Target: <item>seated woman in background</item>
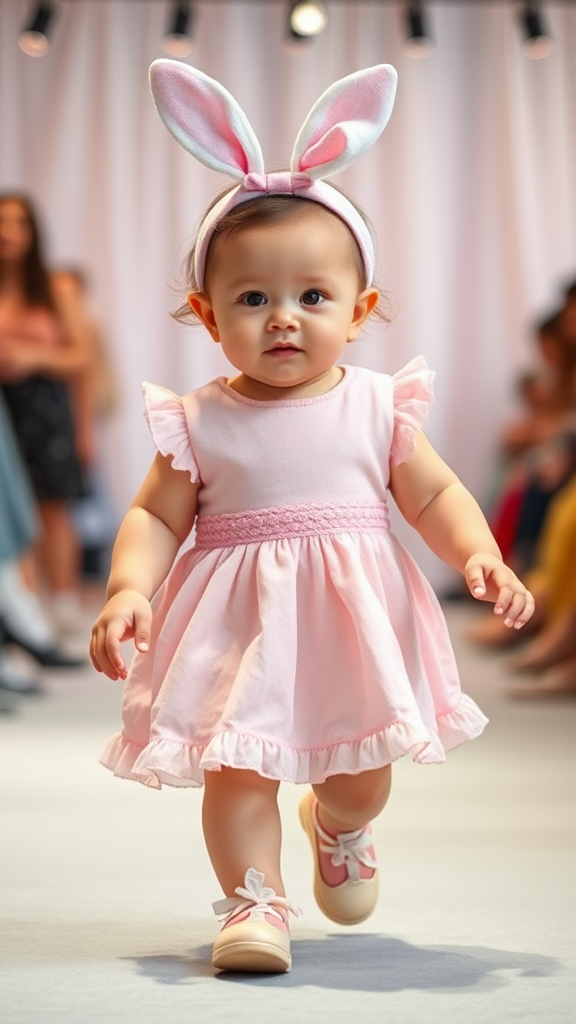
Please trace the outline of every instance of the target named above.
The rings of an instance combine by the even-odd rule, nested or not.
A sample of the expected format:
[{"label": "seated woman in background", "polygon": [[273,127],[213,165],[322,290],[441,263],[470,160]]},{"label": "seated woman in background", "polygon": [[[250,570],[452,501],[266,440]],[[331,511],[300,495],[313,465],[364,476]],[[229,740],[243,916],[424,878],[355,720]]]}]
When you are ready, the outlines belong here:
[{"label": "seated woman in background", "polygon": [[53,288],[43,260],[37,220],[29,199],[17,194],[2,194],[0,198],[0,381],[14,429],[39,507],[42,529],[37,548],[37,562],[50,593],[51,610],[58,625],[66,626],[78,609],[77,544],[66,502],[83,494],[83,473],[76,440],[68,386],[85,370],[90,358],[82,310]]},{"label": "seated woman in background", "polygon": [[[493,517],[496,526],[495,535],[510,557],[530,570],[529,585],[536,599],[536,611],[530,622],[529,633],[540,633],[522,656],[510,665],[520,671],[543,671],[565,660],[572,649],[572,614],[576,625],[576,588],[574,584],[576,559],[576,281],[566,293],[566,304],[560,312],[540,325],[538,339],[549,370],[541,383],[549,388],[536,393],[538,409],[513,424],[504,435],[503,444],[510,457],[507,482]],[[469,638],[476,642],[494,646],[505,645],[525,638],[509,637],[493,617],[482,619],[469,630]],[[546,683],[546,687],[558,684],[561,690],[565,689],[565,671],[559,683]],[[528,692],[537,695],[533,685]]]},{"label": "seated woman in background", "polygon": [[85,495],[79,500],[73,502],[70,510],[81,548],[84,589],[90,580],[101,588],[109,570],[109,558],[119,523],[108,488],[105,468],[112,456],[110,426],[119,406],[119,390],[101,327],[93,317],[87,305],[87,280],[85,272],[79,266],[57,267],[51,274],[52,287],[56,295],[84,311],[87,341],[90,349],[90,360],[84,371],[75,377],[70,386],[77,441],[85,470]]},{"label": "seated woman in background", "polygon": [[518,386],[526,410],[504,430],[501,443],[503,464],[498,498],[489,517],[494,535],[504,557],[515,565],[518,571],[525,571],[533,565],[534,552],[549,501],[570,476],[571,468],[562,457],[564,446],[556,443],[572,417],[572,393],[576,370],[576,350],[566,345],[561,324],[561,314],[556,314],[537,325],[536,334],[544,365],[541,369],[522,374]]},{"label": "seated woman in background", "polygon": [[[551,695],[576,695],[576,472],[571,480],[551,502],[538,551],[537,566],[530,575],[530,585],[535,598],[541,625],[537,635],[510,665],[514,671],[535,673],[538,677],[511,690],[512,695],[523,697],[539,697]],[[576,462],[576,433],[573,433],[571,442]]]},{"label": "seated woman in background", "polygon": [[59,648],[53,631],[37,594],[25,588],[18,562],[30,550],[38,534],[38,520],[36,506],[26,471],[22,461],[0,388],[0,710],[6,709],[6,698],[40,692],[41,685],[37,676],[22,666],[12,649],[14,645],[24,649],[43,667],[74,669],[84,664],[84,659],[72,656]]}]

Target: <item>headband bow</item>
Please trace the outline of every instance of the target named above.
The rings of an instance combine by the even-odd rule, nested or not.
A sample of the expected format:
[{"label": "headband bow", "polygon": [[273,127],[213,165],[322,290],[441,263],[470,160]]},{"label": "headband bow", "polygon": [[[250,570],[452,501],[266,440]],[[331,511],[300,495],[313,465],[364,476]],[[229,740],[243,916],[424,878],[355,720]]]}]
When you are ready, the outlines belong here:
[{"label": "headband bow", "polygon": [[218,221],[236,205],[258,196],[269,194],[296,194],[325,206],[343,219],[355,236],[363,258],[367,285],[371,284],[374,268],[374,253],[372,239],[362,217],[347,198],[322,179],[325,175],[343,170],[374,144],[387,124],[392,111],[398,74],[391,65],[379,65],[352,74],[336,82],[326,90],[311,109],[295,141],[289,171],[266,174],[262,150],[248,119],[234,97],[218,82],[196,69],[177,61],[159,59],[150,66],[150,84],[157,110],[167,128],[180,144],[206,166],[229,175],[240,184],[223,197],[206,215],[199,229],[195,253],[195,274],[199,289],[203,289],[206,257],[210,241]]}]

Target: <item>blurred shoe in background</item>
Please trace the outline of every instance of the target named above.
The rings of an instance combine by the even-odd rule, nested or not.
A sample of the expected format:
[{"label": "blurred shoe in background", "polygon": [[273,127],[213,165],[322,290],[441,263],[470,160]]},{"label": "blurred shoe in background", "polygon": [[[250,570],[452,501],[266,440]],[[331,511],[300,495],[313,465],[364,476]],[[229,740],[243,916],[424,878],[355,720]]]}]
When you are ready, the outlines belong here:
[{"label": "blurred shoe in background", "polygon": [[17,695],[25,696],[40,694],[43,689],[39,680],[24,669],[8,651],[2,646],[0,650],[0,690]]},{"label": "blurred shoe in background", "polygon": [[0,565],[0,623],[3,628],[6,641],[16,644],[28,653],[41,665],[45,667],[77,668],[87,664],[87,659],[67,654],[58,645],[54,631],[47,618],[38,595],[24,586],[17,562],[5,562]]},{"label": "blurred shoe in background", "polygon": [[71,636],[77,636],[85,630],[85,625],[83,621],[80,601],[76,592],[60,592],[52,595],[50,601],[50,611],[51,621],[57,635],[62,637]]}]

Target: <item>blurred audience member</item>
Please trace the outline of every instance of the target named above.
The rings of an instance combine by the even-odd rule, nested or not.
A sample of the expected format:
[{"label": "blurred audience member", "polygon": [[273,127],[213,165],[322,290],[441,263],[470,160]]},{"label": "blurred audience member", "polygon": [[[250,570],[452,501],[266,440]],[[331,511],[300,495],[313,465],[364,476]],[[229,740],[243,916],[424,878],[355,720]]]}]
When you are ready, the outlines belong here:
[{"label": "blurred audience member", "polygon": [[[5,566],[13,564],[23,551],[31,545],[36,535],[37,526],[35,505],[27,477],[21,463],[4,402],[0,393],[0,575]],[[3,612],[7,611],[9,602],[3,600],[2,587],[0,582],[0,690],[4,693],[31,693],[40,689],[36,676],[27,676],[11,658],[6,646],[6,637]]]},{"label": "blurred audience member", "polygon": [[[573,352],[576,352],[576,280],[566,287],[564,294],[565,300],[563,309],[561,315],[561,321],[562,329],[567,344]],[[573,399],[576,399],[576,385],[573,389]]]},{"label": "blurred audience member", "polygon": [[[536,600],[541,627],[536,636],[510,666],[517,671],[543,674],[536,682],[528,682],[512,691],[515,696],[576,695],[576,472],[570,482],[552,501],[539,549],[538,565],[531,575],[528,584]],[[576,433],[572,442],[576,453]]]},{"label": "blurred audience member", "polygon": [[59,650],[38,596],[25,587],[18,561],[31,547],[37,534],[38,524],[34,499],[27,475],[22,462],[2,395],[0,392],[0,692],[11,694],[27,694],[39,692],[40,686],[37,676],[25,670],[12,654],[10,645],[16,644],[34,656],[41,665],[57,667],[74,667],[84,662],[70,657]]},{"label": "blurred audience member", "polygon": [[84,272],[77,268],[61,268],[52,274],[53,287],[57,294],[69,297],[76,306],[83,309],[90,352],[90,359],[85,369],[72,383],[72,396],[77,435],[81,440],[80,449],[84,453],[86,494],[71,504],[71,512],[82,549],[82,569],[85,580],[91,578],[101,581],[106,578],[110,551],[118,526],[118,521],[106,486],[103,468],[106,461],[106,434],[108,423],[118,408],[118,390],[100,327],[91,315],[86,304],[87,281]]},{"label": "blurred audience member", "polygon": [[78,614],[78,550],[67,502],[82,495],[84,489],[82,469],[76,442],[69,390],[70,384],[84,372],[90,357],[83,314],[71,298],[54,290],[44,263],[37,220],[29,199],[16,194],[2,194],[0,198],[0,381],[21,451],[39,507],[42,529],[36,549],[37,559],[45,583],[51,592],[50,603],[55,622],[66,627]]},{"label": "blurred audience member", "polygon": [[[534,561],[527,580],[536,600],[536,611],[529,625],[528,634],[537,634],[522,654],[511,663],[511,668],[523,672],[544,673],[537,683],[525,683],[513,691],[518,697],[576,693],[576,285],[575,281],[565,291],[565,306],[552,318],[540,325],[540,345],[548,367],[544,388],[531,393],[533,411],[511,427],[504,437],[504,447],[510,458],[507,485],[498,508],[500,538],[518,557]],[[497,619],[482,618],[470,631],[470,638],[479,643],[507,646],[511,641],[522,642],[526,637],[510,636]]]},{"label": "blurred audience member", "polygon": [[563,431],[569,426],[573,416],[573,393],[576,370],[576,346],[572,349],[563,337],[562,312],[543,321],[537,326],[536,335],[544,364],[540,369],[521,375],[518,386],[526,410],[504,430],[501,446],[500,492],[489,517],[494,534],[505,559],[513,563],[517,571],[526,571],[533,564],[535,549],[548,505],[554,495],[568,480],[572,472],[571,457],[562,439]]}]

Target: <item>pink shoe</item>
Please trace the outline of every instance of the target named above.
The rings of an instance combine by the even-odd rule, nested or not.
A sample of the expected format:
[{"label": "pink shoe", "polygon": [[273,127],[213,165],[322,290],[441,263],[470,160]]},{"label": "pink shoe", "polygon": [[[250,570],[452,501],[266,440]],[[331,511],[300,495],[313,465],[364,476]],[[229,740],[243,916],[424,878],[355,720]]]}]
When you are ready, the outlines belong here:
[{"label": "pink shoe", "polygon": [[[300,802],[299,813],[300,821],[311,843],[314,859],[314,893],[317,904],[327,917],[339,924],[350,925],[362,922],[373,912],[378,898],[379,882],[377,863],[373,854],[373,843],[370,824],[361,829],[333,836],[323,829],[318,819],[317,809],[318,801],[311,789]],[[345,877],[339,882],[332,879],[342,877],[342,873]],[[330,859],[326,861],[325,854],[330,854]]]},{"label": "pink shoe", "polygon": [[250,867],[245,876],[245,888],[239,887],[234,890],[239,896],[226,898],[213,903],[214,912],[218,915],[226,915],[222,929],[213,947],[212,966],[222,970],[277,973],[289,971],[291,967],[290,936],[287,920],[288,911],[299,917],[303,914],[300,909],[291,905],[287,899],[276,895],[273,889],[262,886],[265,875]]}]

